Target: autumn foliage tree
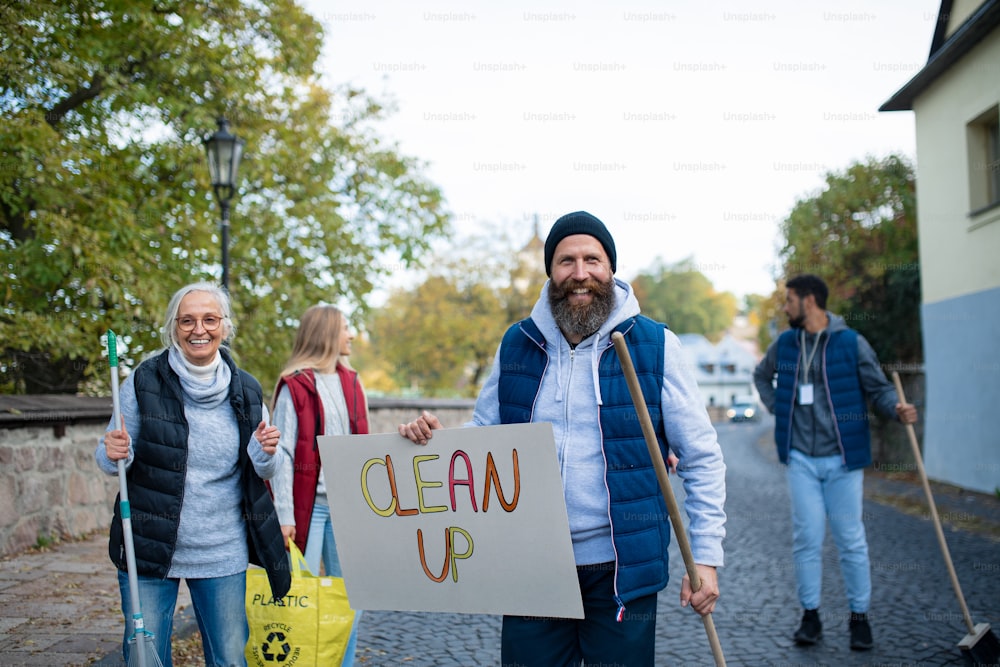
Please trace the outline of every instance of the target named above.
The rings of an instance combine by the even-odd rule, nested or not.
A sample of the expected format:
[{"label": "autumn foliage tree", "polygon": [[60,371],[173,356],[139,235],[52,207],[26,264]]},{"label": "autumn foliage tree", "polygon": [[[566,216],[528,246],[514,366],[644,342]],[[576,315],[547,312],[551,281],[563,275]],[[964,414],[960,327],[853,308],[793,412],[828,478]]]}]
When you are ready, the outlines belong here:
[{"label": "autumn foliage tree", "polygon": [[843,316],[849,325],[864,334],[884,362],[912,362],[922,360],[919,267],[916,218],[915,178],[912,165],[903,157],[891,155],[881,159],[872,158],[851,164],[844,171],[827,173],[824,189],[812,196],[799,200],[782,224],[781,231],[784,241],[780,254],[783,280],[800,273],[813,273],[824,279],[830,290],[828,309]]},{"label": "autumn foliage tree", "polygon": [[365,360],[376,358],[380,368],[393,378],[399,392],[415,392],[425,396],[475,396],[491,368],[497,347],[508,325],[529,315],[546,279],[543,261],[543,243],[538,237],[537,222],[534,237],[520,249],[507,230],[480,223],[484,230],[478,234],[456,240],[450,247],[440,252],[431,269],[413,286],[401,287],[392,292],[383,306],[372,312],[366,327],[371,343],[365,350]]},{"label": "autumn foliage tree", "polygon": [[686,259],[673,264],[661,263],[638,275],[631,283],[644,314],[656,320],[664,322],[676,333],[697,333],[717,341],[732,323],[737,310],[736,297],[729,292],[717,292],[708,278],[697,269],[691,259]]},{"label": "autumn foliage tree", "polygon": [[373,313],[369,326],[372,346],[391,367],[390,373],[402,388],[413,388],[423,396],[474,396],[491,365],[504,325],[502,316],[504,309],[495,290],[485,283],[463,280],[459,273],[438,274],[430,276],[413,290],[396,289],[389,297],[384,307]]},{"label": "autumn foliage tree", "polygon": [[199,0],[163,4],[110,0],[101,3],[69,2],[14,2],[0,7],[3,34],[0,44],[0,156],[0,392],[106,391],[106,367],[100,360],[99,333],[113,327],[130,346],[122,361],[130,365],[160,346],[158,329],[168,297],[182,284],[220,276],[219,212],[210,189],[202,140],[224,115],[246,144],[239,191],[233,203],[230,275],[237,335],[233,346],[241,363],[270,387],[289,349],[299,314],[318,301],[343,303],[363,311],[371,289],[397,265],[412,266],[448,225],[440,192],[421,176],[422,164],[386,144],[373,129],[386,111],[362,91],[324,88],[315,69],[323,36],[320,25],[293,1]]}]

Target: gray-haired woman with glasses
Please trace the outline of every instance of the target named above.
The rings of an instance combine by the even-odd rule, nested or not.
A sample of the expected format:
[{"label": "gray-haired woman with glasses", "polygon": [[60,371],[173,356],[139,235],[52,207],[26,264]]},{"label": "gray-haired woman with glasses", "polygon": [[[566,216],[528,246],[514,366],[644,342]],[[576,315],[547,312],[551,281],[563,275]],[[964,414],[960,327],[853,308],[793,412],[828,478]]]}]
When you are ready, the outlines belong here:
[{"label": "gray-haired woman with glasses", "polygon": [[[206,665],[246,665],[244,650],[249,634],[245,609],[245,571],[251,562],[266,568],[274,598],[284,598],[291,583],[282,533],[265,481],[274,475],[286,454],[278,445],[280,432],[269,424],[260,382],[236,366],[228,350],[220,345],[234,334],[227,292],[209,283],[195,283],[178,290],[169,303],[162,332],[165,349],[139,365],[122,383],[120,394],[122,424],[110,424],[95,453],[98,466],[108,474],[117,474],[117,460],[125,459],[140,592],[140,603],[147,630],[152,632],[162,665],[171,666],[171,631],[180,579],[186,580],[202,636]],[[117,567],[126,629],[132,616],[119,505],[116,499],[109,546],[110,557]],[[128,631],[123,644],[125,663],[129,665]]]}]

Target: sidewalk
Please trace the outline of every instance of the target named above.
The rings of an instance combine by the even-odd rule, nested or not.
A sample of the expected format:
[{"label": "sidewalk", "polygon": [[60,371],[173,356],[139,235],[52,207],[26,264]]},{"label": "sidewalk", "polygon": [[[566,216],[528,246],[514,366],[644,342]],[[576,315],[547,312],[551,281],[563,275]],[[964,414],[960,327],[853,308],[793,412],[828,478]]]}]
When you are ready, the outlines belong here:
[{"label": "sidewalk", "polygon": [[[120,648],[123,626],[115,571],[107,555],[107,536],[102,532],[77,541],[64,542],[43,550],[26,552],[0,561],[0,667],[39,665],[98,665],[102,667],[121,665]],[[934,484],[935,499],[947,533],[952,529],[971,530],[989,535],[1000,544],[1000,500],[996,496],[962,491],[944,485]],[[921,485],[915,480],[871,473],[866,476],[866,495],[869,500],[888,505],[912,515],[927,517],[928,513]],[[186,587],[182,586],[175,623],[175,636],[185,636],[195,631]],[[933,530],[928,520],[927,531]]]},{"label": "sidewalk", "polygon": [[[969,531],[989,536],[1000,542],[1000,497],[996,494],[987,494],[968,491],[946,484],[930,481],[931,490],[939,517],[947,532],[949,528]],[[865,494],[867,499],[892,506],[906,513],[924,518],[930,522],[931,516],[923,486],[917,474],[877,473],[866,469],[865,482]]]},{"label": "sidewalk", "polygon": [[[0,560],[0,660],[1,667],[101,665],[105,667],[124,664],[120,652],[124,624],[115,569],[107,554],[108,536],[102,532],[77,541],[63,542],[39,551],[30,551]],[[178,603],[179,614],[175,621],[175,632],[193,629],[193,619],[189,618],[190,600],[186,587],[182,585]]]}]

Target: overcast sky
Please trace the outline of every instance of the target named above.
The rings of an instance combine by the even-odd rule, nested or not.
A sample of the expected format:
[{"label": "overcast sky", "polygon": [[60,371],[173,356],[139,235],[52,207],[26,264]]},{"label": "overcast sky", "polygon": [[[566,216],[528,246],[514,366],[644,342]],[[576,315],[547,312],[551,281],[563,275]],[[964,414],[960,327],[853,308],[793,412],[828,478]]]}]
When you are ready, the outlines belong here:
[{"label": "overcast sky", "polygon": [[939,4],[937,0],[764,1],[598,2],[438,2],[371,0],[303,0],[306,7],[327,29],[322,68],[327,86],[349,83],[395,99],[399,110],[377,130],[404,153],[429,162],[427,176],[442,189],[460,234],[480,232],[482,222],[513,228],[513,237],[527,242],[537,213],[543,237],[559,214],[584,208],[604,220],[617,241],[619,277],[630,279],[659,259],[672,263],[689,256],[718,289],[738,294],[771,292],[780,224],[798,199],[817,193],[827,170],[842,170],[855,160],[897,152],[915,159],[913,112],[879,113],[878,107],[909,80],[926,62]]}]

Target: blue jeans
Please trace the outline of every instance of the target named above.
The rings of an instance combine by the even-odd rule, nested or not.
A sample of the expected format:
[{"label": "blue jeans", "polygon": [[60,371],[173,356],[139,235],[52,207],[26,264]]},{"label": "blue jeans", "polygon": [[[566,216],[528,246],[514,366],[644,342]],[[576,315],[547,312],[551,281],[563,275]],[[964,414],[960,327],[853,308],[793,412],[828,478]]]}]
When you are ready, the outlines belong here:
[{"label": "blue jeans", "polygon": [[628,602],[621,623],[616,618],[618,608],[614,596],[614,562],[577,567],[585,618],[579,619],[504,616],[502,622],[501,649],[501,664],[505,667],[579,667],[582,660],[584,665],[627,665],[631,667],[652,667],[655,662],[655,634],[657,595],[653,594]]},{"label": "blue jeans", "polygon": [[[342,569],[340,564],[328,505],[324,503],[315,503],[313,510],[306,542],[306,549],[303,555],[310,570],[315,575],[320,576],[320,558],[322,557],[324,572],[327,576],[342,577]],[[355,616],[352,630],[341,666],[346,667],[352,667],[356,650],[358,626],[362,614],[361,610],[355,610]]]},{"label": "blue jeans", "polygon": [[792,510],[793,534],[793,551],[799,601],[804,609],[816,609],[820,605],[822,577],[822,549],[828,520],[837,550],[850,610],[857,613],[866,613],[870,607],[871,591],[870,565],[863,516],[863,469],[848,471],[842,463],[840,456],[810,457],[793,448],[789,454],[787,473]]},{"label": "blue jeans", "polygon": [[[185,580],[191,594],[192,604],[202,639],[205,662],[208,667],[246,667],[245,649],[249,634],[246,612],[246,574],[240,573],[223,577]],[[172,628],[180,579],[161,579],[139,575],[138,579],[140,608],[146,630],[154,635],[153,644],[163,666],[172,667],[171,646]],[[123,611],[126,623],[123,645],[124,664],[129,664],[129,654],[133,647],[128,641],[133,635],[133,614],[127,573],[119,570],[118,575]]]}]

